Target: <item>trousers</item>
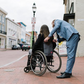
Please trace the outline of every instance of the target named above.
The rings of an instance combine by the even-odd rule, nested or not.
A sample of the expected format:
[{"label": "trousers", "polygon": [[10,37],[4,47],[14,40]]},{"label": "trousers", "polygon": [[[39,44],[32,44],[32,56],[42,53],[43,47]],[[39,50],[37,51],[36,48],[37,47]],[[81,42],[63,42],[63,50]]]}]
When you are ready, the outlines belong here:
[{"label": "trousers", "polygon": [[67,50],[67,61],[66,68],[65,72],[68,73],[72,73],[72,70],[75,62],[76,52],[79,40],[80,40],[80,35],[78,34],[73,34],[71,38],[66,42]]}]

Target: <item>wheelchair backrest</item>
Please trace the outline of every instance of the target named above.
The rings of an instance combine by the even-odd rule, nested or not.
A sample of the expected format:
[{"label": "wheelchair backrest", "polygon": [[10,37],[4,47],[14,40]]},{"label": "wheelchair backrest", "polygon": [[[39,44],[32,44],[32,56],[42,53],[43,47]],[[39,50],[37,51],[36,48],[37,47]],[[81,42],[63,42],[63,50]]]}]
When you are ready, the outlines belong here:
[{"label": "wheelchair backrest", "polygon": [[52,56],[53,54],[53,44],[52,43],[48,44],[44,42],[43,44],[44,46],[44,54],[47,56]]}]

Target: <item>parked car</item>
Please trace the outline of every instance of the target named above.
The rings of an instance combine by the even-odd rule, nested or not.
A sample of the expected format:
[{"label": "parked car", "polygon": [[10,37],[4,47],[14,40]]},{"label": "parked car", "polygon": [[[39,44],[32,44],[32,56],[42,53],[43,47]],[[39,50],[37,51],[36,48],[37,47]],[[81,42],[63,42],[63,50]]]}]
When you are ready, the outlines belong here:
[{"label": "parked car", "polygon": [[20,45],[16,44],[18,45],[12,45],[12,50],[15,50],[18,49],[16,50],[21,49]]},{"label": "parked car", "polygon": [[23,44],[22,47],[22,51],[25,50],[25,51],[30,49],[30,44]]}]

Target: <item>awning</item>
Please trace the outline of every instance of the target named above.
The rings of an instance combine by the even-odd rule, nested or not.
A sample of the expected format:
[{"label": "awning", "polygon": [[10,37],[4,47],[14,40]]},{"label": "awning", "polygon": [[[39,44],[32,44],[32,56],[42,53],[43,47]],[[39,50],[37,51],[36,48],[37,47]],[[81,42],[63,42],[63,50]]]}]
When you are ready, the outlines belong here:
[{"label": "awning", "polygon": [[16,40],[16,39],[9,38],[9,40],[17,41]]},{"label": "awning", "polygon": [[63,20],[67,21],[68,23],[68,19],[75,19],[75,13],[71,13],[69,14],[64,14],[64,16]]},{"label": "awning", "polygon": [[21,40],[22,42],[26,42],[26,40],[22,39]]}]

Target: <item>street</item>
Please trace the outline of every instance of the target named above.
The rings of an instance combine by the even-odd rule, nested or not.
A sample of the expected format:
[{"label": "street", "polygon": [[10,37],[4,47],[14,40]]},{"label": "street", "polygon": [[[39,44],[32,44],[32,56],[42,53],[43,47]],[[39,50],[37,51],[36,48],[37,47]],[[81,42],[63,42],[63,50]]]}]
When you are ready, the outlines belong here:
[{"label": "street", "polygon": [[65,70],[66,66],[67,57],[61,57],[62,59],[62,66],[60,70],[56,73],[52,73],[47,70],[45,74],[44,75],[39,77],[40,76],[36,76],[31,70],[29,73],[25,73],[24,71],[24,67],[26,66],[27,61],[27,57],[28,51],[14,50],[9,50],[5,51],[0,51],[0,84],[84,84],[84,66],[83,68],[84,64],[84,57],[77,57],[76,60],[73,70],[72,76],[71,78],[63,79],[57,79],[56,76],[60,75],[60,72],[63,72]]},{"label": "street", "polygon": [[13,62],[18,60],[22,57],[25,57],[23,56],[28,54],[28,51],[16,50],[7,50],[5,51],[0,51],[0,68],[2,66],[3,68],[4,65],[11,64]]}]

